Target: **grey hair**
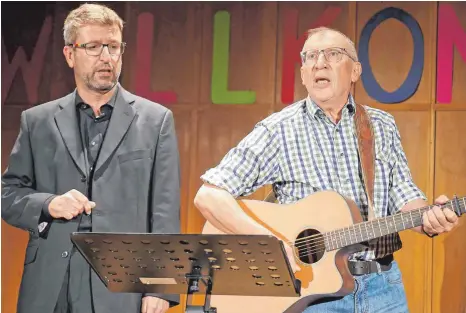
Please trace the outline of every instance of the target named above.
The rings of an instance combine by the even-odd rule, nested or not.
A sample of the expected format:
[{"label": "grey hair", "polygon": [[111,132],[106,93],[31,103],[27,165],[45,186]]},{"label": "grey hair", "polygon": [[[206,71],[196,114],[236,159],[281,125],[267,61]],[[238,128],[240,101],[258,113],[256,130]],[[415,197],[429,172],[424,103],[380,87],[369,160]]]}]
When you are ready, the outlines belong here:
[{"label": "grey hair", "polygon": [[358,56],[354,42],[347,36],[341,32],[337,30],[331,28],[325,27],[316,27],[318,28],[309,29],[307,32],[307,37],[306,42],[313,36],[319,33],[326,32],[333,32],[341,34],[346,40],[349,44],[350,48],[348,52],[354,60],[358,61]]}]

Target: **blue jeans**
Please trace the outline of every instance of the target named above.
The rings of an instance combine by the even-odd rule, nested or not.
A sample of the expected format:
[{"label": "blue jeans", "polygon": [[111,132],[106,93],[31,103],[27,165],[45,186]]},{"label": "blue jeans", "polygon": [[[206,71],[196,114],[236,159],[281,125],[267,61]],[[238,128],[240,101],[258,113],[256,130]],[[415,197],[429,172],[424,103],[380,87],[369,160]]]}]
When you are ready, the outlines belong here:
[{"label": "blue jeans", "polygon": [[355,288],[353,292],[343,298],[339,298],[333,301],[316,304],[306,309],[303,313],[383,313],[409,313],[404,287],[400,270],[396,261],[393,261],[391,269],[387,271],[383,272],[359,276],[355,276]]}]

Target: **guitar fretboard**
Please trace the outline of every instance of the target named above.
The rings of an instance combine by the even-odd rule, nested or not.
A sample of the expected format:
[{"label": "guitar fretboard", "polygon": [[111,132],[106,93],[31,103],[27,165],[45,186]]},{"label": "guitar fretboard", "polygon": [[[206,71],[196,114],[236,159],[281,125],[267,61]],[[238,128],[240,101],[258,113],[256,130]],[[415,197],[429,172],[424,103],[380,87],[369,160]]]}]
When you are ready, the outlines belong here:
[{"label": "guitar fretboard", "polygon": [[[365,222],[360,223],[344,228],[329,232],[323,234],[325,242],[326,250],[329,251],[345,247],[354,244],[363,242],[390,234],[422,225],[422,217],[423,213],[433,208],[434,205],[429,206],[405,212],[398,213],[387,217],[380,218]],[[459,216],[466,212],[466,197],[461,198],[455,198],[440,206],[443,208],[449,208]]]}]

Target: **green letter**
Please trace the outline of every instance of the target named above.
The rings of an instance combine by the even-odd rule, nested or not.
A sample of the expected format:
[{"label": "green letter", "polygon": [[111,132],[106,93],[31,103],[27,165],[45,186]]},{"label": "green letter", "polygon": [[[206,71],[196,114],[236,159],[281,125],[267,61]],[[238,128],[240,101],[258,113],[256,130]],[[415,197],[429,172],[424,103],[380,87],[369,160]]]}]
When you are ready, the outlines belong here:
[{"label": "green letter", "polygon": [[256,95],[254,91],[228,91],[228,72],[229,52],[230,30],[230,14],[226,11],[220,11],[215,14],[214,19],[213,50],[212,78],[211,87],[211,93],[212,103],[217,104],[254,104]]}]

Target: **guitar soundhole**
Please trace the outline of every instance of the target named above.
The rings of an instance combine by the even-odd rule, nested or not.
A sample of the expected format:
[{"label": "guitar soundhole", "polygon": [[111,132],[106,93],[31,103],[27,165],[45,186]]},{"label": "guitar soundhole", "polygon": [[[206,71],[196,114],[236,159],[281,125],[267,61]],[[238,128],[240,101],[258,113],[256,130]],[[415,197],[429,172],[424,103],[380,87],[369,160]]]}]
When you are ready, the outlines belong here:
[{"label": "guitar soundhole", "polygon": [[324,237],[321,233],[316,230],[312,229],[306,229],[299,234],[295,242],[294,246],[299,259],[304,263],[308,264],[312,264],[317,262],[322,258],[325,251]]}]

